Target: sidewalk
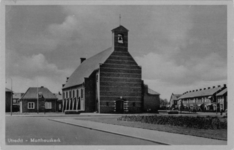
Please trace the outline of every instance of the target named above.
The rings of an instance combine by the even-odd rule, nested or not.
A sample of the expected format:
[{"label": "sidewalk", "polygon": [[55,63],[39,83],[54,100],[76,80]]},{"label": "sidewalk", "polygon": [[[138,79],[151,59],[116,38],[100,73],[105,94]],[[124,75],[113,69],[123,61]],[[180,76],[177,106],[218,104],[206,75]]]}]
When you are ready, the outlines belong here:
[{"label": "sidewalk", "polygon": [[139,128],[135,128],[123,126],[114,125],[102,123],[89,121],[83,120],[78,120],[70,118],[64,118],[60,119],[48,119],[54,121],[68,124],[82,127],[111,133],[115,134],[128,136],[146,140],[164,144],[169,145],[227,145],[227,141],[218,140],[205,138],[193,136],[179,134],[164,132],[152,130],[143,129]]}]

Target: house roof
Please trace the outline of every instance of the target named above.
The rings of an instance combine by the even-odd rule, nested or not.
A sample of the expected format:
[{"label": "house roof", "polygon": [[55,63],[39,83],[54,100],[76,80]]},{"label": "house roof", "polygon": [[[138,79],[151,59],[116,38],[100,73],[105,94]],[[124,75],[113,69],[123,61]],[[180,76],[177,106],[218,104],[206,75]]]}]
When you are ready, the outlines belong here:
[{"label": "house roof", "polygon": [[217,96],[221,96],[227,93],[227,88],[223,90],[217,94]]},{"label": "house roof", "polygon": [[179,99],[186,98],[200,97],[203,96],[211,96],[215,93],[222,89],[224,87],[214,87],[216,88],[205,89],[207,90],[202,90],[191,92],[189,92],[185,94],[180,97],[179,98]]},{"label": "house roof", "polygon": [[170,100],[171,101],[178,100],[178,98],[183,94],[173,94],[173,92]]},{"label": "house roof", "polygon": [[161,94],[149,88],[148,89],[148,93],[154,95],[159,95]]},{"label": "house roof", "polygon": [[38,97],[37,93],[41,92],[44,98],[47,99],[57,99],[57,97],[52,93],[51,92],[48,88],[44,87],[37,87],[39,88],[35,87],[32,87],[28,88],[28,89],[21,99],[37,99]]},{"label": "house roof", "polygon": [[20,99],[23,95],[23,93],[14,93],[13,95],[13,99]]},{"label": "house roof", "polygon": [[58,100],[62,100],[62,95],[60,94],[54,93],[54,94],[57,98]]},{"label": "house roof", "polygon": [[13,91],[7,88],[5,88],[5,92],[11,92]]},{"label": "house roof", "polygon": [[87,77],[89,77],[93,71],[99,68],[100,63],[104,63],[109,56],[110,56],[113,51],[112,47],[107,49],[87,59],[81,63],[78,67],[72,74],[64,86],[63,89],[74,86],[82,84],[84,82],[84,78]]}]

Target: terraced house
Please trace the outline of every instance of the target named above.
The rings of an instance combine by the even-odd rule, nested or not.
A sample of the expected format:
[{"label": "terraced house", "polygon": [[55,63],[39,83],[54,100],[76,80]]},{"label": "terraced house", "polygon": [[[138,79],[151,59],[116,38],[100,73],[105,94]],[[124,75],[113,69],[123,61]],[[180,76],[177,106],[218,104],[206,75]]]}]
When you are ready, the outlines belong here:
[{"label": "terraced house", "polygon": [[156,111],[159,107],[159,93],[150,91],[147,86],[144,85],[142,78],[142,69],[135,61],[131,55],[128,50],[128,30],[124,27],[120,25],[120,26],[112,30],[112,47],[105,50],[89,58],[90,59],[81,58],[81,64],[72,74],[67,80],[62,89],[63,93],[63,111],[72,110],[76,110],[88,112],[111,113],[121,113],[126,112],[137,113],[145,111]]},{"label": "terraced house", "polygon": [[217,98],[217,94],[223,91],[227,88],[225,83],[223,86],[219,86],[221,85],[215,87],[215,86],[202,89],[198,89],[186,92],[178,98],[179,102],[178,100],[179,109],[180,108],[182,104],[184,108],[187,109],[193,110],[194,109],[202,111],[219,111],[220,109],[220,104]]}]

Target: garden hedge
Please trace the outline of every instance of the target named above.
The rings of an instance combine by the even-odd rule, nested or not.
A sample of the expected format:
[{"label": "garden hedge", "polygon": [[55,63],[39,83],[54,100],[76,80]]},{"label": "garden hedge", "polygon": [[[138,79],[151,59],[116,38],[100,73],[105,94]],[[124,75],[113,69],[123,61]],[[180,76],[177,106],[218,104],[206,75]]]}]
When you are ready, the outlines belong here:
[{"label": "garden hedge", "polygon": [[160,116],[154,115],[156,116],[123,116],[117,119],[119,121],[130,121],[146,123],[152,124],[169,125],[176,126],[180,126],[189,128],[206,129],[227,129],[227,122],[225,118],[224,121],[219,121],[221,120],[217,117],[208,117],[210,116],[205,117],[201,117],[197,116],[198,117],[186,116]]}]

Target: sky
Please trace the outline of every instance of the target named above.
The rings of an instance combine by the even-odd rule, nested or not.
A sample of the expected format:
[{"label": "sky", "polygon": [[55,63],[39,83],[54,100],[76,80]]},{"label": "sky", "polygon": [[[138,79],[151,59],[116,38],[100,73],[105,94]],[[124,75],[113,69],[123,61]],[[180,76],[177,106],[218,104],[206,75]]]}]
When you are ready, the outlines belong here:
[{"label": "sky", "polygon": [[90,5],[77,5],[73,6],[57,5],[12,6],[8,5],[6,9],[5,33],[6,45],[5,55],[6,59],[6,87],[11,88],[11,78],[13,85],[13,92],[25,92],[29,87],[44,86],[48,88],[55,93],[61,91],[62,87],[66,80],[80,64],[80,57],[88,58],[112,46],[112,30],[120,25],[119,16],[121,13],[121,24],[129,30],[129,51],[137,62],[142,68],[142,77],[144,81],[150,88],[159,93],[161,98],[169,100],[172,93],[181,94],[187,91],[212,86],[222,85],[227,83],[227,7],[223,5],[134,5],[125,6],[123,5],[98,5],[94,6]]}]

